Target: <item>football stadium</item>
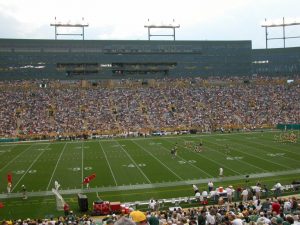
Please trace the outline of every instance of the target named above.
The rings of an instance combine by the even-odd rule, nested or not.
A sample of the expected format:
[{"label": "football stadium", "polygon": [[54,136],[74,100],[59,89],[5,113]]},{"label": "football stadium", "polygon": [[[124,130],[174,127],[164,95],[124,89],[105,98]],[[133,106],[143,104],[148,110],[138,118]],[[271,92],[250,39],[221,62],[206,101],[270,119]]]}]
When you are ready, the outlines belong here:
[{"label": "football stadium", "polygon": [[[296,224],[299,212],[300,162],[299,142],[300,132],[300,47],[253,49],[251,40],[235,41],[129,40],[76,40],[8,39],[1,38],[0,43],[0,95],[1,99],[0,128],[0,220],[5,224],[78,224],[117,223],[121,216],[130,214],[135,224],[148,220],[149,224],[199,224],[203,218],[205,224],[238,224],[230,222],[240,219],[243,223],[262,224]],[[135,220],[135,213],[146,212],[138,216],[140,220]],[[212,219],[219,222],[210,223]]]}]

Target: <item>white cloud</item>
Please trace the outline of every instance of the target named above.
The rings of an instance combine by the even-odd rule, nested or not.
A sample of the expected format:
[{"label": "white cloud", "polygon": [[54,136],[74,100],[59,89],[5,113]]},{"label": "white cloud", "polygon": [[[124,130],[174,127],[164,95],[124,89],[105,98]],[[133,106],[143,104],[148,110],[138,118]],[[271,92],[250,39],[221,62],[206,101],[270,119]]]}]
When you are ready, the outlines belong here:
[{"label": "white cloud", "polygon": [[[143,27],[148,18],[152,21],[158,23],[170,23],[173,19],[182,26],[176,33],[178,39],[202,40],[207,39],[221,40],[222,39],[230,40],[241,39],[253,40],[254,46],[260,47],[264,47],[264,30],[259,26],[266,16],[270,20],[280,19],[284,16],[288,18],[297,18],[300,5],[300,0],[212,0],[208,1],[204,0],[188,0],[184,1],[180,0],[129,0],[125,1],[121,0],[52,0],[0,0],[0,18],[6,18],[6,27],[13,26],[8,33],[6,29],[1,29],[0,33],[0,37],[23,38],[54,38],[54,28],[49,25],[53,22],[55,16],[59,22],[80,22],[83,16],[90,26],[86,30],[86,39],[147,39],[147,30]],[[52,32],[53,35],[48,35]]]}]

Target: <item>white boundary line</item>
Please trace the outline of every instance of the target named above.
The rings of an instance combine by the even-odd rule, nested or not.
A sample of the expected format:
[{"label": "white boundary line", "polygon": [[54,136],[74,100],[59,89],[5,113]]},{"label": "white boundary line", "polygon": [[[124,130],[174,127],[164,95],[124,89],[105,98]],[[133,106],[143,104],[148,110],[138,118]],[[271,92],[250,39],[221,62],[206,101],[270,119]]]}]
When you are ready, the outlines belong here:
[{"label": "white boundary line", "polygon": [[[179,181],[148,184],[125,185],[114,187],[109,186],[105,187],[98,188],[84,189],[85,190],[80,189],[76,189],[60,190],[60,194],[71,194],[84,193],[107,192],[112,192],[117,191],[118,193],[121,191],[148,189],[166,187],[183,186],[195,184],[204,184],[210,181],[217,182],[233,181],[240,180],[244,179],[245,175],[238,175],[236,176],[223,177],[221,181],[220,178],[210,178],[194,180]],[[271,177],[272,180],[276,181],[276,177],[280,176],[296,174],[300,174],[300,168],[292,170],[272,172],[266,173],[250,174],[250,178],[254,179],[259,178],[266,178]],[[32,197],[37,196],[52,196],[54,195],[52,191],[41,191],[37,192],[28,192],[28,196]],[[21,197],[22,193],[12,193],[8,196],[6,192],[5,194],[0,194],[0,199],[10,199],[18,197]]]},{"label": "white boundary line", "polygon": [[47,187],[46,190],[48,190],[50,185],[51,185],[52,180],[54,176],[56,170],[58,166],[58,164],[66,147],[67,145],[67,144],[66,142],[61,152],[56,164],[50,179]]},{"label": "white boundary line", "polygon": [[[262,157],[256,156],[255,154],[251,154],[244,152],[242,152],[238,150],[235,150],[244,154],[246,154],[252,156],[256,158],[261,159],[265,161],[269,162],[273,164],[280,165],[278,166],[284,167],[288,169],[293,169],[292,167],[286,166],[282,164],[274,162],[270,160],[266,159]],[[245,145],[235,142],[235,144],[245,147],[249,149],[252,149],[253,151],[253,147],[250,146],[250,147],[247,145]],[[268,153],[270,153],[269,151]]]},{"label": "white boundary line", "polygon": [[[242,175],[243,174],[230,168],[226,166],[225,165],[218,162],[205,156],[202,154],[198,154],[193,151],[191,152],[193,153],[199,157],[204,158],[209,161],[211,161],[216,164],[219,165],[219,166],[227,169],[230,170],[235,173],[238,174]],[[180,138],[180,139],[185,140],[184,138]],[[171,143],[173,143],[168,140],[167,141]],[[182,144],[179,145],[183,146]]]},{"label": "white boundary line", "polygon": [[111,173],[114,180],[116,186],[118,186],[116,179],[110,164],[108,160],[107,156],[99,140],[98,143],[99,144],[102,151],[109,167]]},{"label": "white boundary line", "polygon": [[82,174],[81,183],[81,187],[83,190],[83,185],[84,173],[83,169],[84,163],[84,154],[83,147],[84,143],[83,145],[84,142],[81,142],[81,146],[82,158],[82,168],[81,169],[82,173],[80,174]]},{"label": "white boundary line", "polygon": [[3,167],[0,169],[0,171],[4,170],[4,169],[17,159],[19,156],[28,151],[31,147],[35,145],[36,144],[33,144],[31,145],[21,152],[15,157],[11,160]]},{"label": "white boundary line", "polygon": [[[185,161],[191,166],[195,168],[203,173],[207,175],[207,176],[212,178],[214,176],[206,172],[200,168],[196,166],[189,162],[187,161],[189,160],[184,159],[184,158],[179,156],[178,154],[177,157]],[[167,148],[163,146],[159,146],[160,148],[166,150],[164,151],[168,151],[168,149]]]},{"label": "white boundary line", "polygon": [[150,179],[146,176],[146,175],[136,163],[133,159],[129,154],[118,141],[114,140],[113,141],[117,143],[126,154],[130,160],[134,163],[136,167],[146,179],[148,182],[149,183],[151,183]]},{"label": "white boundary line", "polygon": [[[18,187],[17,186],[23,178],[32,167],[35,163],[45,151],[41,151],[41,152],[35,159],[31,164],[26,171],[21,177],[18,181],[14,186],[11,191],[11,192],[16,188],[14,187]],[[50,145],[49,143],[47,147]]]},{"label": "white boundary line", "polygon": [[[299,154],[289,151],[285,149],[281,149],[273,146],[269,146],[261,143],[254,143],[256,144],[268,147],[272,149],[278,150],[277,149],[280,151],[284,151],[292,153],[299,155]],[[284,156],[277,156],[279,157],[286,158],[286,159],[295,161],[299,163],[300,161],[298,160],[296,160],[292,158]],[[269,153],[267,154],[272,153],[264,150],[260,150],[267,153]],[[252,143],[254,142],[248,141],[245,142]]]},{"label": "white boundary line", "polygon": [[[235,160],[238,161],[242,163],[242,164],[246,164],[252,167],[254,167],[258,169],[263,171],[264,172],[268,172],[268,171],[260,167],[254,165],[245,161],[239,159]],[[244,154],[254,157],[261,159],[261,158],[254,155],[248,154],[250,153],[245,152],[235,149],[232,151],[236,151],[241,153]],[[224,147],[223,145],[209,141],[206,138],[206,142],[211,143],[218,146]],[[227,155],[222,152],[218,150],[212,149],[213,151],[218,152],[218,153],[226,156]]]},{"label": "white boundary line", "polygon": [[[256,134],[260,134],[261,131],[257,130],[258,131],[243,132],[237,133],[239,132],[229,133],[211,133],[191,134],[186,134],[180,136],[195,137],[216,136],[235,135],[245,135]],[[23,145],[28,145],[28,143],[45,144],[49,144],[46,142],[53,142],[53,140],[40,140],[38,141],[29,141],[9,142],[5,142],[5,144],[14,143],[19,143],[20,145],[25,144]],[[85,140],[85,142],[95,142],[96,140],[101,141],[106,141],[108,142],[115,139],[122,140],[126,138],[123,137],[112,137],[110,138],[106,137],[102,137],[104,138],[99,138],[95,140],[91,139]],[[171,138],[178,137],[178,135],[173,134],[175,135],[156,137],[152,136],[148,137],[147,138],[148,139]],[[53,143],[59,143],[66,142],[70,144],[71,143],[83,141],[83,140],[70,141],[64,140],[60,141],[54,140],[55,142]],[[263,133],[278,133],[282,131],[278,130],[268,130],[270,129],[263,131]],[[146,138],[130,137],[132,138],[127,138],[125,139],[128,140],[142,140]]]},{"label": "white boundary line", "polygon": [[[18,145],[10,145],[12,146],[10,146],[8,145],[4,147],[10,147],[7,149],[0,150],[0,154],[2,158],[2,155],[6,155],[5,154],[10,152],[13,151],[13,147],[14,148]],[[0,149],[2,147],[0,144]],[[2,153],[4,154],[1,154]]]},{"label": "white boundary line", "polygon": [[166,165],[159,159],[154,155],[150,152],[144,148],[144,147],[132,140],[131,141],[139,147],[141,148],[150,155],[154,158],[162,165],[166,168],[178,178],[181,180],[183,180],[183,178],[182,178],[171,169]]}]

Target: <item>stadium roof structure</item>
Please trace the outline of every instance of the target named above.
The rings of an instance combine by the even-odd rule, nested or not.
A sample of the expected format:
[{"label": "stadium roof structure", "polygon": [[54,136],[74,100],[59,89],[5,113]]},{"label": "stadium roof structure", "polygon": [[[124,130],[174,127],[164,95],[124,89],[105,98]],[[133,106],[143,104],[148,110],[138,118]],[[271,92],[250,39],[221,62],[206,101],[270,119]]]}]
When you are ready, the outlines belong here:
[{"label": "stadium roof structure", "polygon": [[[71,22],[64,23],[60,22],[56,22],[56,16],[55,18],[55,22],[50,24],[50,26],[54,26],[55,28],[55,40],[57,40],[57,37],[60,36],[70,36],[68,35],[75,36],[82,36],[82,40],[84,40],[84,36],[85,34],[84,29],[89,26],[89,24],[84,22],[84,18],[82,18],[82,23],[76,22],[78,23],[69,23]],[[60,27],[66,27],[81,28],[81,33],[58,33],[58,28]]]},{"label": "stadium roof structure", "polygon": [[[265,19],[265,22],[260,26],[265,28],[265,33],[266,47],[267,50],[268,46],[268,41],[271,40],[275,40],[282,39],[283,41],[283,46],[285,49],[286,45],[286,39],[296,39],[300,38],[300,36],[286,36],[286,27],[291,26],[295,26],[300,25],[300,22],[296,21],[290,22],[286,22],[285,18],[283,16],[282,20],[283,21],[278,23],[272,22],[267,22],[267,19]],[[268,37],[269,33],[268,32],[268,28],[275,28],[278,27],[282,27],[282,36],[280,37],[274,37],[270,38]]]},{"label": "stadium roof structure", "polygon": [[[148,23],[143,26],[148,29],[148,40],[149,40],[154,36],[162,36],[173,37],[174,42],[176,38],[175,30],[176,28],[180,28],[180,24],[176,24],[174,18],[172,23],[168,24],[161,23],[161,24],[150,23],[149,19],[148,18]],[[151,34],[151,29],[154,29],[152,28],[157,29],[171,29],[173,30],[173,34]]]}]

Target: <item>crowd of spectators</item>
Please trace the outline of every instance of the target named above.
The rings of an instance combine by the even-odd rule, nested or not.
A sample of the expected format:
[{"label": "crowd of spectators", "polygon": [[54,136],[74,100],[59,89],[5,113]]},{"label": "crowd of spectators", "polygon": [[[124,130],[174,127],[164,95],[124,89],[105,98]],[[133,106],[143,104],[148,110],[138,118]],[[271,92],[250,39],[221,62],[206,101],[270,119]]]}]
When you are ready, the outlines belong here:
[{"label": "crowd of spectators", "polygon": [[[120,133],[125,132],[137,132],[143,130],[161,130],[165,129],[174,130],[178,128],[190,129],[195,128],[201,131],[212,131],[218,129],[248,128],[252,129],[267,126],[272,127],[279,123],[300,123],[299,105],[300,97],[299,79],[295,76],[295,83],[286,84],[286,78],[268,78],[215,77],[211,78],[188,78],[155,80],[152,84],[132,86],[136,81],[119,81],[118,85],[114,87],[95,86],[88,88],[80,86],[80,82],[65,83],[58,81],[0,81],[0,137],[11,137],[20,134],[56,135],[85,132],[90,132],[100,134],[104,132]],[[48,84],[41,87],[37,86],[40,82]]]},{"label": "crowd of spectators", "polygon": [[247,224],[252,225],[296,225],[300,224],[299,219],[299,200],[294,195],[293,197],[279,198],[269,198],[262,200],[256,199],[244,202],[236,202],[230,203],[226,201],[215,205],[207,205],[199,207],[188,208],[174,207],[165,210],[157,209],[149,209],[144,212],[137,210],[132,211],[130,214],[121,214],[117,215],[113,214],[100,219],[93,218],[86,215],[79,217],[72,214],[55,218],[31,220],[33,219],[3,221],[1,225],[74,225],[78,224],[83,225],[137,225],[194,225],[243,225]]}]

